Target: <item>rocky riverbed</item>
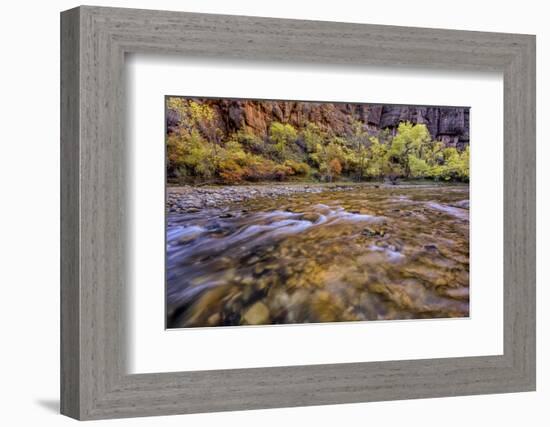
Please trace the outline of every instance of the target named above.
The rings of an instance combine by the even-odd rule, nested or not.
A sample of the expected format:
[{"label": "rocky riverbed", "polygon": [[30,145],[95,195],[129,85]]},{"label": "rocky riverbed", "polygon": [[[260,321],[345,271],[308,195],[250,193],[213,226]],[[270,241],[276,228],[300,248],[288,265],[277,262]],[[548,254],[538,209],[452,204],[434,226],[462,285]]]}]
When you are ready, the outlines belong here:
[{"label": "rocky riverbed", "polygon": [[344,184],[330,185],[281,184],[221,187],[170,187],[167,194],[167,323],[169,328],[215,326],[459,317],[469,316],[469,190],[467,185],[425,185]]},{"label": "rocky riverbed", "polygon": [[246,202],[253,199],[286,197],[296,194],[316,194],[324,192],[351,191],[357,184],[285,184],[226,186],[204,186],[202,187],[190,186],[168,187],[166,202],[169,213],[193,213],[205,208],[216,208],[225,207],[231,204]]}]

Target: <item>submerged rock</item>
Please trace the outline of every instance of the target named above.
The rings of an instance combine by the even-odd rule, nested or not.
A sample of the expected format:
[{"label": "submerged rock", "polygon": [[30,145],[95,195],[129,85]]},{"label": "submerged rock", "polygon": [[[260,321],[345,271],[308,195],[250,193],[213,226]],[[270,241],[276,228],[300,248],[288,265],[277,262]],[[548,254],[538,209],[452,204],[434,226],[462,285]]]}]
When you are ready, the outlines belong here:
[{"label": "submerged rock", "polygon": [[382,229],[376,229],[367,227],[366,229],[365,227],[361,233],[361,234],[366,236],[369,237],[374,237],[378,236],[382,237],[385,235],[385,231]]},{"label": "submerged rock", "polygon": [[266,305],[261,302],[257,302],[250,307],[244,314],[242,319],[244,324],[253,325],[266,324],[269,320],[269,310]]},{"label": "submerged rock", "polygon": [[465,209],[469,209],[470,207],[470,201],[468,200],[464,200],[460,201],[448,204],[451,206],[460,208]]}]

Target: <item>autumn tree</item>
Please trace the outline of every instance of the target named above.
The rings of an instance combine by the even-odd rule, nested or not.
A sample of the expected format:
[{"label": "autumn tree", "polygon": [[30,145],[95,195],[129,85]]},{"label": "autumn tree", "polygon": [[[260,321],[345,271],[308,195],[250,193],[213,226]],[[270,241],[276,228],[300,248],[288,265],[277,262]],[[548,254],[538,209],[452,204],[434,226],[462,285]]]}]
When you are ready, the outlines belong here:
[{"label": "autumn tree", "polygon": [[334,158],[329,162],[328,167],[329,177],[329,181],[331,181],[334,179],[339,177],[342,172],[342,167],[340,161],[336,158]]},{"label": "autumn tree", "polygon": [[422,159],[423,151],[432,141],[431,136],[427,128],[424,124],[413,124],[409,122],[404,122],[399,124],[396,136],[392,139],[390,148],[388,154],[390,162],[400,167],[400,171],[407,179],[411,174],[410,160],[411,156]]},{"label": "autumn tree", "polygon": [[297,137],[297,133],[293,126],[289,124],[285,124],[278,122],[273,122],[270,127],[269,132],[269,136],[271,140],[275,145],[276,150],[278,153],[280,158],[284,160],[286,154],[288,150],[288,146],[296,142]]},{"label": "autumn tree", "polygon": [[351,139],[353,146],[353,152],[356,165],[356,175],[357,179],[362,180],[365,175],[367,170],[368,148],[370,144],[369,135],[364,129],[364,125],[361,121],[355,120],[352,125],[353,133]]},{"label": "autumn tree", "polygon": [[192,100],[179,97],[167,97],[167,108],[177,112],[179,116],[179,121],[180,133],[190,133],[194,131],[198,132],[209,141],[215,143],[219,144],[222,134],[219,128],[214,111],[209,105]]}]

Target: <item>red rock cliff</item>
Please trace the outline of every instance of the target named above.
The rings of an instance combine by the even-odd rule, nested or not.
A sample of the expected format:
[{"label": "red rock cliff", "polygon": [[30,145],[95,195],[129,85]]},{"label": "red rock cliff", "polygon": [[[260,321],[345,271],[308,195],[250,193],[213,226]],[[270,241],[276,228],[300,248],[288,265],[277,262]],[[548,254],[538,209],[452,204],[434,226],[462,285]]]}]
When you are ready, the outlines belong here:
[{"label": "red rock cliff", "polygon": [[[433,138],[444,141],[446,144],[461,147],[469,143],[469,107],[402,106],[398,105],[335,103],[288,101],[270,101],[194,98],[194,101],[211,106],[215,112],[220,128],[226,135],[242,129],[260,136],[266,136],[270,125],[274,121],[288,123],[300,130],[309,122],[313,122],[323,129],[341,136],[351,133],[353,121],[358,120],[364,123],[365,128],[375,136],[382,129],[395,130],[400,122],[407,121],[426,124]],[[177,125],[179,118],[176,112],[168,110],[167,115],[168,130]]]}]

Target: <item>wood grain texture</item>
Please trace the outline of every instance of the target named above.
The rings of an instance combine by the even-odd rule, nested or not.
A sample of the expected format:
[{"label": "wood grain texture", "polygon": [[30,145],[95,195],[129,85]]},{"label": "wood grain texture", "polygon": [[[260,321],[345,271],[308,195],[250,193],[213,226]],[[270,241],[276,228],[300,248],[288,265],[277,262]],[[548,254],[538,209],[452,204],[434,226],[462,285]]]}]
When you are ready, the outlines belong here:
[{"label": "wood grain texture", "polygon": [[[82,7],[62,13],[62,349],[62,413],[77,419],[93,419],[297,406],[535,390],[535,36],[261,18],[109,8]],[[124,56],[128,53],[170,54],[238,60],[289,61],[300,66],[318,62],[327,66],[360,67],[364,65],[503,71],[505,92],[504,127],[505,152],[504,203],[504,355],[497,356],[189,372],[129,375],[125,369],[126,343],[125,305],[127,278],[126,169]]]}]

